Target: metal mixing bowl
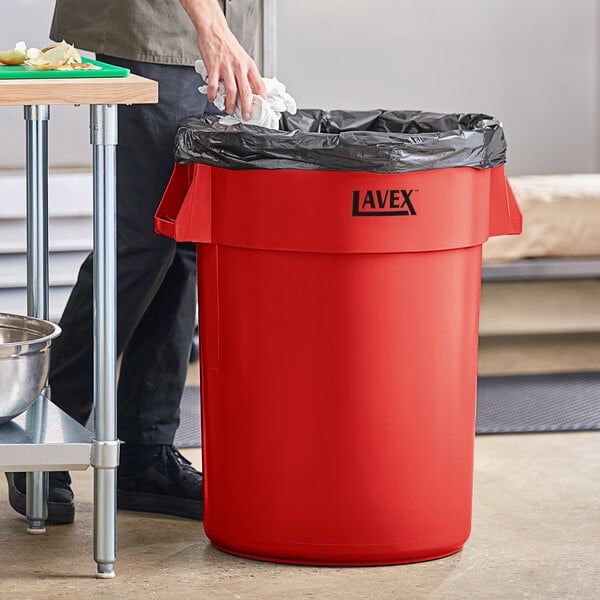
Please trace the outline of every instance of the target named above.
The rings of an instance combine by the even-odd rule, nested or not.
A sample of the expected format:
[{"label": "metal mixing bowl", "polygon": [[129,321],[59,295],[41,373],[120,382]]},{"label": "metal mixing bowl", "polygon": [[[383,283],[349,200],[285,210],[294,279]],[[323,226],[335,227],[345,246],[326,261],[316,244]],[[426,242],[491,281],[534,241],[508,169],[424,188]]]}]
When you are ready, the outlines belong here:
[{"label": "metal mixing bowl", "polygon": [[49,369],[49,349],[52,339],[61,334],[61,328],[50,322],[31,317],[4,313],[0,313],[0,424],[5,423],[23,412],[37,399],[46,383]]}]

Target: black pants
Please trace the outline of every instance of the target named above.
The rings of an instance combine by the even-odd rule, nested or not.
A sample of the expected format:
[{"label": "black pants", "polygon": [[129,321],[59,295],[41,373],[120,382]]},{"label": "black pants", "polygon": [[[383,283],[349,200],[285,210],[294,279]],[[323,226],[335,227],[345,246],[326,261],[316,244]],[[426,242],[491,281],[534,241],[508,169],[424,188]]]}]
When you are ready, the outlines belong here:
[{"label": "black pants", "polygon": [[[178,243],[153,232],[153,217],[173,168],[173,142],[178,123],[183,117],[216,111],[197,90],[202,81],[191,67],[149,64],[98,55],[99,60],[130,68],[130,72],[159,81],[159,104],[153,105],[119,106],[119,144],[117,151],[117,351],[122,357],[118,389],[118,436],[123,441],[136,444],[171,444],[179,422],[179,406],[187,372],[196,311],[196,278],[195,245]],[[52,343],[50,380],[53,402],[81,423],[86,423],[93,406],[93,279],[92,254],[84,261],[60,322],[64,333]]]}]

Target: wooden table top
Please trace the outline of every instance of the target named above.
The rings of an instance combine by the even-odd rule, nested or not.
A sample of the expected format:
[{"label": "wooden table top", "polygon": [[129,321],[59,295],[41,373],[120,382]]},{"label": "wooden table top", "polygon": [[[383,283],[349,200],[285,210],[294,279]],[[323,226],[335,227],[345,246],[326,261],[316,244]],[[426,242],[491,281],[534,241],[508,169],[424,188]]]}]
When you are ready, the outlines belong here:
[{"label": "wooden table top", "polygon": [[0,80],[0,105],[40,105],[81,104],[85,105],[98,104],[149,104],[158,102],[158,83],[154,81],[135,75],[130,75],[125,77],[60,79],[18,79]]}]

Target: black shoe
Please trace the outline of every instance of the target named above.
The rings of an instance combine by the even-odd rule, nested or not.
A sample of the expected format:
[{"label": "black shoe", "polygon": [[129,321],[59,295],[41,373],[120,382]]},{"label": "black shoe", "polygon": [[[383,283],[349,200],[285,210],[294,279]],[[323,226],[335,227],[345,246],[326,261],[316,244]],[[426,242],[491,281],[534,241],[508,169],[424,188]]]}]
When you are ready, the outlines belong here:
[{"label": "black shoe", "polygon": [[[48,515],[46,522],[50,524],[69,524],[73,522],[75,510],[74,507],[74,495],[70,486],[71,480],[68,472],[49,472],[48,501],[47,500]],[[6,473],[9,490],[9,502],[12,508],[23,516],[26,516],[26,473],[17,472],[19,473]]]},{"label": "black shoe", "polygon": [[203,520],[203,475],[192,467],[190,462],[186,459],[171,445],[161,445],[145,446],[124,444],[121,448],[121,456],[117,479],[117,505],[119,509],[167,514],[197,520]]}]

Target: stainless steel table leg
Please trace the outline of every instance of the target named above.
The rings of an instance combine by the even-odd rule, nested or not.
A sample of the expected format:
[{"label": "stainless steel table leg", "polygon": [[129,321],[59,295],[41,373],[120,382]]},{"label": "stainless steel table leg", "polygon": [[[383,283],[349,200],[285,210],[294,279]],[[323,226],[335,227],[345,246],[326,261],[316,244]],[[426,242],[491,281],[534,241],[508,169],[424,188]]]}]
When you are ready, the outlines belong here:
[{"label": "stainless steel table leg", "polygon": [[117,131],[117,105],[92,105],[90,115],[91,143],[93,147],[94,207],[94,388],[95,410],[95,439],[92,446],[92,465],[94,469],[94,557],[97,564],[97,577],[104,578],[114,577],[114,563],[116,559],[116,468],[118,464],[118,444],[116,426],[116,157]]},{"label": "stainless steel table leg", "polygon": [[[26,168],[27,190],[27,311],[29,316],[48,320],[49,311],[48,302],[49,295],[48,260],[48,129],[49,105],[32,105],[24,107],[24,117],[26,121]],[[26,474],[26,513],[29,524],[28,533],[45,533],[45,521],[47,517],[47,496],[48,474],[41,472],[31,472]],[[46,398],[41,396],[38,402],[39,416],[37,408],[31,415],[41,420]]]},{"label": "stainless steel table leg", "polygon": [[[43,472],[27,472],[26,477],[26,514],[29,522],[28,533],[33,534],[42,534],[46,532],[45,523],[47,516],[48,474]],[[26,419],[27,429],[31,432],[33,441],[37,443],[41,442],[46,431],[49,390],[47,385],[37,400],[26,412]]]}]

